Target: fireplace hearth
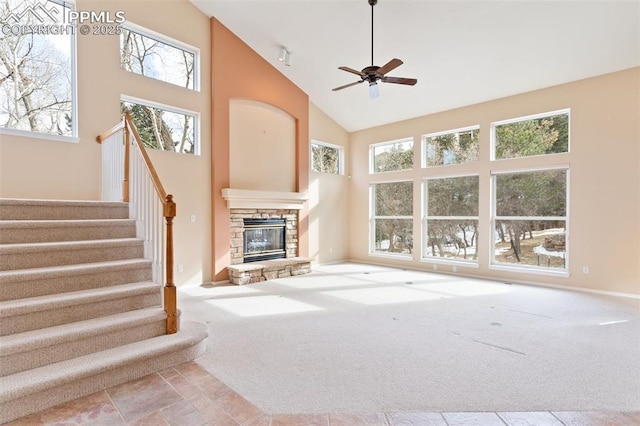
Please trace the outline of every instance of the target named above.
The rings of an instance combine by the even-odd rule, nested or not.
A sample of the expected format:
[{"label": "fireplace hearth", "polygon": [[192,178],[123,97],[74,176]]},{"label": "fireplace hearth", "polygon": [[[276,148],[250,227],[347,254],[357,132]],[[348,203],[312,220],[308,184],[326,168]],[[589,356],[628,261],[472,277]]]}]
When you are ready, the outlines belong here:
[{"label": "fireplace hearth", "polygon": [[285,220],[280,218],[245,218],[243,221],[244,228],[243,237],[243,259],[244,263],[283,258],[286,258],[286,248],[285,244],[286,224]]}]

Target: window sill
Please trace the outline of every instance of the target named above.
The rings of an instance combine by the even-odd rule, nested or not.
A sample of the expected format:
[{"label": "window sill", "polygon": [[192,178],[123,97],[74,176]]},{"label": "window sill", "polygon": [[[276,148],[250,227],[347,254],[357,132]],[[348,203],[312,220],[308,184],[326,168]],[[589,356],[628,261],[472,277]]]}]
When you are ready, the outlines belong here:
[{"label": "window sill", "polygon": [[493,264],[489,265],[489,269],[499,271],[521,273],[526,274],[539,275],[561,277],[570,277],[569,271],[564,269],[560,270],[542,269],[537,268],[533,267],[513,266],[507,265],[499,265]]},{"label": "window sill", "polygon": [[478,261],[467,261],[455,259],[442,258],[432,257],[425,257],[421,258],[421,263],[447,265],[463,267],[474,268],[479,268],[479,264]]},{"label": "window sill", "polygon": [[69,136],[65,136],[36,132],[21,130],[14,129],[0,128],[0,135],[8,135],[22,137],[32,139],[37,139],[46,140],[54,142],[76,143],[80,143],[80,138],[76,137]]}]

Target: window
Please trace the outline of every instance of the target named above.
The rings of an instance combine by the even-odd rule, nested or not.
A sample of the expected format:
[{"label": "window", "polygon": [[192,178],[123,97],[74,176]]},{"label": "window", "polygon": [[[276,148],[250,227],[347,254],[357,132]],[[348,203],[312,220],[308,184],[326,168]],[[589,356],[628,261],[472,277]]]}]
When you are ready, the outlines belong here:
[{"label": "window", "polygon": [[194,90],[198,90],[198,49],[191,47],[162,35],[153,33],[149,30],[128,23],[123,26],[120,38],[121,65],[124,70]]},{"label": "window", "polygon": [[553,113],[549,113],[496,123],[493,124],[493,159],[499,159],[518,158],[522,157],[569,152],[569,111],[565,110]]},{"label": "window", "polygon": [[425,179],[423,187],[424,191],[425,215],[423,219],[424,228],[424,256],[429,258],[448,259],[467,261],[477,261],[478,194],[479,190],[479,176],[460,176],[462,177],[438,178]]},{"label": "window", "polygon": [[388,142],[372,145],[370,149],[371,160],[370,173],[376,173],[394,171],[409,170],[413,168],[413,139],[405,139],[397,141]]},{"label": "window", "polygon": [[462,129],[427,135],[424,135],[422,139],[424,156],[423,161],[423,167],[429,167],[467,163],[478,161],[479,138],[479,127]]},{"label": "window", "polygon": [[74,29],[64,17],[68,15],[70,4],[51,0],[43,2],[34,0],[5,0],[0,9],[0,22],[2,29],[0,36],[0,128],[64,136],[76,136],[75,91],[75,42]]},{"label": "window", "polygon": [[121,101],[121,111],[130,113],[144,145],[149,148],[180,153],[199,154],[199,147],[197,141],[197,114],[195,113],[147,102],[126,98]]},{"label": "window", "polygon": [[494,253],[493,264],[530,267],[551,270],[566,270],[567,190],[568,170],[563,168],[535,171],[502,173],[493,175],[494,192],[493,249]]},{"label": "window", "polygon": [[344,170],[343,161],[344,151],[342,147],[321,142],[315,141],[311,143],[311,162],[312,170],[316,172],[335,174],[343,174]]},{"label": "window", "polygon": [[372,213],[371,220],[371,251],[377,253],[411,254],[413,250],[413,182],[396,182],[378,183],[371,186]]}]

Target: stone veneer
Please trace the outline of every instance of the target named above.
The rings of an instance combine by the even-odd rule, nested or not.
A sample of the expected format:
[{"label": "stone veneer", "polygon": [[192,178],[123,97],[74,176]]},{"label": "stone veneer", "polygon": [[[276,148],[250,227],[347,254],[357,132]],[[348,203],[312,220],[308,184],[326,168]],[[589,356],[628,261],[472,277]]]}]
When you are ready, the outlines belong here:
[{"label": "stone veneer", "polygon": [[230,212],[230,262],[232,266],[244,263],[243,240],[244,226],[243,219],[248,218],[285,219],[285,244],[286,258],[292,258],[298,255],[298,229],[297,225],[298,219],[298,211],[291,209],[231,209]]},{"label": "stone veneer", "polygon": [[301,257],[293,257],[295,258],[277,259],[255,262],[241,264],[228,267],[229,275],[229,279],[232,284],[239,285],[250,284],[273,279],[301,275],[311,272],[310,259]]}]

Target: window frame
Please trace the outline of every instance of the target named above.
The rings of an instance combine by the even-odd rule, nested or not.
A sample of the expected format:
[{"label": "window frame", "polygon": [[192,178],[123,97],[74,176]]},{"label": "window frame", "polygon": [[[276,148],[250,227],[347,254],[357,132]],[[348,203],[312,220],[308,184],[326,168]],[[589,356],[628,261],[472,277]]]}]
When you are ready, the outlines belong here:
[{"label": "window frame", "polygon": [[201,156],[201,136],[200,113],[198,112],[156,102],[126,95],[120,95],[120,105],[122,102],[133,103],[163,110],[172,113],[185,115],[189,115],[193,117],[194,145],[194,150],[193,154],[174,151],[162,150],[147,148],[155,151],[166,152],[170,152],[175,154],[197,156]]},{"label": "window frame", "polygon": [[[457,166],[467,164],[479,163],[480,139],[480,124],[432,133],[424,134],[421,137],[421,169],[433,169],[439,167],[444,167]],[[463,163],[446,164],[431,166],[428,165],[427,156],[427,139],[451,134],[456,134],[476,130],[478,131],[478,157],[475,161]]]},{"label": "window frame", "polygon": [[[490,196],[490,229],[492,237],[488,238],[489,256],[489,260],[488,269],[492,270],[505,271],[552,276],[560,276],[564,277],[569,276],[570,266],[570,164],[555,164],[553,165],[523,168],[514,168],[491,171]],[[565,247],[564,268],[550,268],[531,265],[502,263],[495,260],[495,240],[494,235],[497,220],[556,220],[565,222]],[[566,173],[565,200],[565,216],[497,216],[496,212],[497,202],[497,197],[496,176],[511,174],[521,174],[550,171],[558,171],[563,169]]]},{"label": "window frame", "polygon": [[[77,62],[77,36],[76,31],[71,31],[68,35],[70,38],[70,53],[69,74],[71,85],[70,97],[71,105],[71,135],[63,135],[20,129],[0,127],[0,134],[46,140],[59,142],[76,143],[80,143],[78,120],[78,93]],[[68,9],[65,16],[68,16],[68,12],[76,10],[76,4],[75,0],[43,0],[47,2],[55,3],[64,9]],[[63,23],[66,23],[66,17],[63,17]]]},{"label": "window frame", "polygon": [[[344,147],[339,145],[329,143],[316,140],[311,140],[310,147],[310,159],[311,165],[310,170],[316,173],[331,174],[340,176],[345,174],[345,160]],[[336,149],[338,153],[338,173],[333,173],[313,170],[313,145],[317,145],[329,148]]]},{"label": "window frame", "polygon": [[[526,158],[546,157],[552,155],[565,155],[570,153],[571,143],[571,107],[547,112],[528,115],[504,120],[495,121],[490,123],[490,162],[516,160]],[[560,115],[564,114],[568,115],[567,130],[567,151],[561,153],[541,154],[526,156],[496,159],[496,127],[503,125],[533,120]]]},{"label": "window frame", "polygon": [[[415,159],[415,149],[416,145],[415,142],[414,137],[407,137],[394,140],[375,143],[369,145],[369,175],[378,175],[387,173],[391,173],[409,171],[414,169]],[[407,142],[411,142],[412,146],[412,164],[410,168],[395,170],[382,171],[376,172],[375,169],[375,149],[382,146],[398,144]]]},{"label": "window frame", "polygon": [[[371,256],[376,256],[392,258],[413,259],[415,251],[415,236],[413,230],[415,223],[415,218],[413,194],[415,189],[414,187],[415,183],[413,179],[399,179],[397,180],[389,180],[369,183],[369,247],[368,254]],[[375,246],[375,236],[376,220],[378,219],[387,219],[410,220],[412,225],[411,227],[412,231],[413,247],[411,253],[397,253],[386,251],[376,251]],[[412,216],[403,216],[399,215],[395,216],[382,216],[376,215],[376,193],[375,186],[381,184],[389,184],[391,183],[411,183],[412,187],[412,202],[411,206],[412,212]]]},{"label": "window frame", "polygon": [[200,69],[200,49],[189,44],[173,38],[161,33],[142,26],[129,21],[127,21],[121,24],[121,28],[145,37],[150,38],[171,47],[190,53],[194,55],[193,66],[193,88],[186,87],[161,79],[126,70],[122,66],[121,56],[122,54],[122,48],[120,36],[119,37],[119,47],[120,67],[123,71],[153,80],[161,82],[187,90],[197,92],[201,92]]},{"label": "window frame", "polygon": [[[475,244],[476,254],[475,259],[465,260],[467,259],[450,258],[434,256],[427,256],[428,236],[428,229],[427,222],[431,219],[454,220],[464,220],[468,219],[476,221],[477,227],[480,227],[480,175],[477,171],[468,173],[442,174],[431,176],[422,177],[421,200],[422,215],[421,220],[421,254],[420,258],[423,262],[465,266],[466,267],[479,267],[480,248],[481,246],[477,235]],[[474,176],[478,178],[478,214],[475,216],[428,216],[428,181],[432,180],[458,178]]]}]

